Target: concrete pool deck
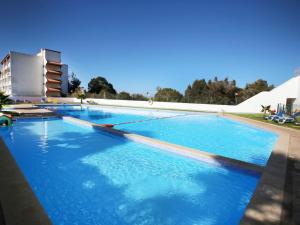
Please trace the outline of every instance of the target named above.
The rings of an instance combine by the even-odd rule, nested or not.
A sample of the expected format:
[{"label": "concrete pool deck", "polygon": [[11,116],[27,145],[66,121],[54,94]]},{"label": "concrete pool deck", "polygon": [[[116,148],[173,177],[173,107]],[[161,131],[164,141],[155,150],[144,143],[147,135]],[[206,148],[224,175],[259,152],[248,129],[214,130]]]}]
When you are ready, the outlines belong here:
[{"label": "concrete pool deck", "polygon": [[[288,162],[288,155],[293,153],[297,163],[294,164],[299,167],[300,173],[300,148],[300,132],[270,124],[230,115],[224,115],[224,117],[232,119],[277,133],[279,137],[265,168],[253,164],[231,159],[224,157],[196,150],[201,153],[195,153],[192,149],[160,141],[139,135],[127,133],[119,130],[108,128],[82,120],[68,117],[62,117],[67,120],[96,128],[110,133],[114,135],[120,135],[131,140],[158,147],[168,151],[190,157],[195,159],[219,164],[221,163],[227,165],[261,173],[261,178],[242,219],[240,224],[293,224],[287,222],[291,216],[288,207],[283,205],[296,205],[293,209],[293,215],[299,215],[300,203],[300,193],[297,192],[287,196],[286,189],[286,182]],[[28,183],[11,155],[4,142],[0,139],[0,199],[6,224],[19,224],[22,217],[22,224],[52,224],[32,191]],[[300,174],[297,182],[291,181],[294,186],[293,190],[300,190]]]},{"label": "concrete pool deck", "polygon": [[18,115],[26,117],[31,117],[29,116],[38,117],[55,116],[56,114],[54,112],[47,109],[31,108],[29,109],[13,109],[8,111],[13,112],[18,114]]}]

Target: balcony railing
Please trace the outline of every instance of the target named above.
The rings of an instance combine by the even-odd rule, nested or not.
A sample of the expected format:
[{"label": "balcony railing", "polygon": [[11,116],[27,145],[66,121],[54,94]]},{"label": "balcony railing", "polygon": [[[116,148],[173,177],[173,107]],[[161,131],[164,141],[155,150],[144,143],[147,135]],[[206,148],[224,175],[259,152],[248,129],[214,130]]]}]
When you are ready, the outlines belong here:
[{"label": "balcony railing", "polygon": [[51,78],[47,78],[47,82],[51,83],[55,83],[60,84],[61,82],[61,80]]},{"label": "balcony railing", "polygon": [[62,66],[62,63],[53,61],[47,61],[47,64],[53,65]]},{"label": "balcony railing", "polygon": [[47,69],[47,73],[52,74],[58,75],[62,75],[62,72],[61,71],[51,70]]},{"label": "balcony railing", "polygon": [[47,87],[47,92],[60,92],[61,91],[60,88],[55,88]]}]

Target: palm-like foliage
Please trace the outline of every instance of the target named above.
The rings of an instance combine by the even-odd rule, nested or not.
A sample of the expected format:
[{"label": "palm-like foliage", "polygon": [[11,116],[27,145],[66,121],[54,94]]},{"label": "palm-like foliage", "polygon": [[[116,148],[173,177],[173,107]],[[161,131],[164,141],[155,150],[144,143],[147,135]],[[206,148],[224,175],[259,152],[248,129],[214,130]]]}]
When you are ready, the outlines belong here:
[{"label": "palm-like foliage", "polygon": [[83,98],[84,100],[86,98],[84,93],[80,93],[82,94],[78,94],[77,98],[80,99],[82,105],[83,102]]},{"label": "palm-like foliage", "polygon": [[5,95],[4,93],[0,92],[0,110],[2,110],[3,106],[4,105],[12,103],[12,101],[9,97],[9,95]]},{"label": "palm-like foliage", "polygon": [[261,113],[262,111],[265,115],[267,112],[270,112],[271,105],[265,106],[261,105],[262,108]]}]

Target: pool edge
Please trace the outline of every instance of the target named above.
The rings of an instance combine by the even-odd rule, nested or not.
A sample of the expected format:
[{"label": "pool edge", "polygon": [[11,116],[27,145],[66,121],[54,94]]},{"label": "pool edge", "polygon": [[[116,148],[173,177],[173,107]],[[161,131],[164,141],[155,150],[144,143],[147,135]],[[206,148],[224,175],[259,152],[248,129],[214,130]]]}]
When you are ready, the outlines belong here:
[{"label": "pool edge", "polygon": [[240,223],[242,225],[266,225],[264,224],[277,225],[282,224],[287,214],[286,201],[286,192],[285,187],[287,174],[288,156],[290,146],[291,144],[291,135],[300,136],[300,132],[269,124],[229,114],[224,114],[223,117],[235,120],[244,124],[252,125],[259,128],[276,133],[278,135],[278,139],[272,151],[263,173],[246,209]]},{"label": "pool edge", "polygon": [[5,225],[18,225],[22,224],[27,225],[52,225],[52,223],[46,212],[33,191],[14,158],[11,154],[8,148],[2,138],[0,136],[0,197],[2,212],[4,219]]}]

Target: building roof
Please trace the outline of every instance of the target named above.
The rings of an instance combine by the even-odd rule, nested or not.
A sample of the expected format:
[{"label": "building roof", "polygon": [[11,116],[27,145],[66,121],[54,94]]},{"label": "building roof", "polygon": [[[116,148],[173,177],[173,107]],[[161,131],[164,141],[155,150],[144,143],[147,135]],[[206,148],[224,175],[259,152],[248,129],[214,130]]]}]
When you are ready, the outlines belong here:
[{"label": "building roof", "polygon": [[60,51],[52,50],[53,49],[42,48],[41,50],[54,51],[52,52],[62,53]]},{"label": "building roof", "polygon": [[10,52],[7,54],[6,55],[1,61],[1,64],[3,64],[3,63],[7,58],[8,60],[10,56]]}]

